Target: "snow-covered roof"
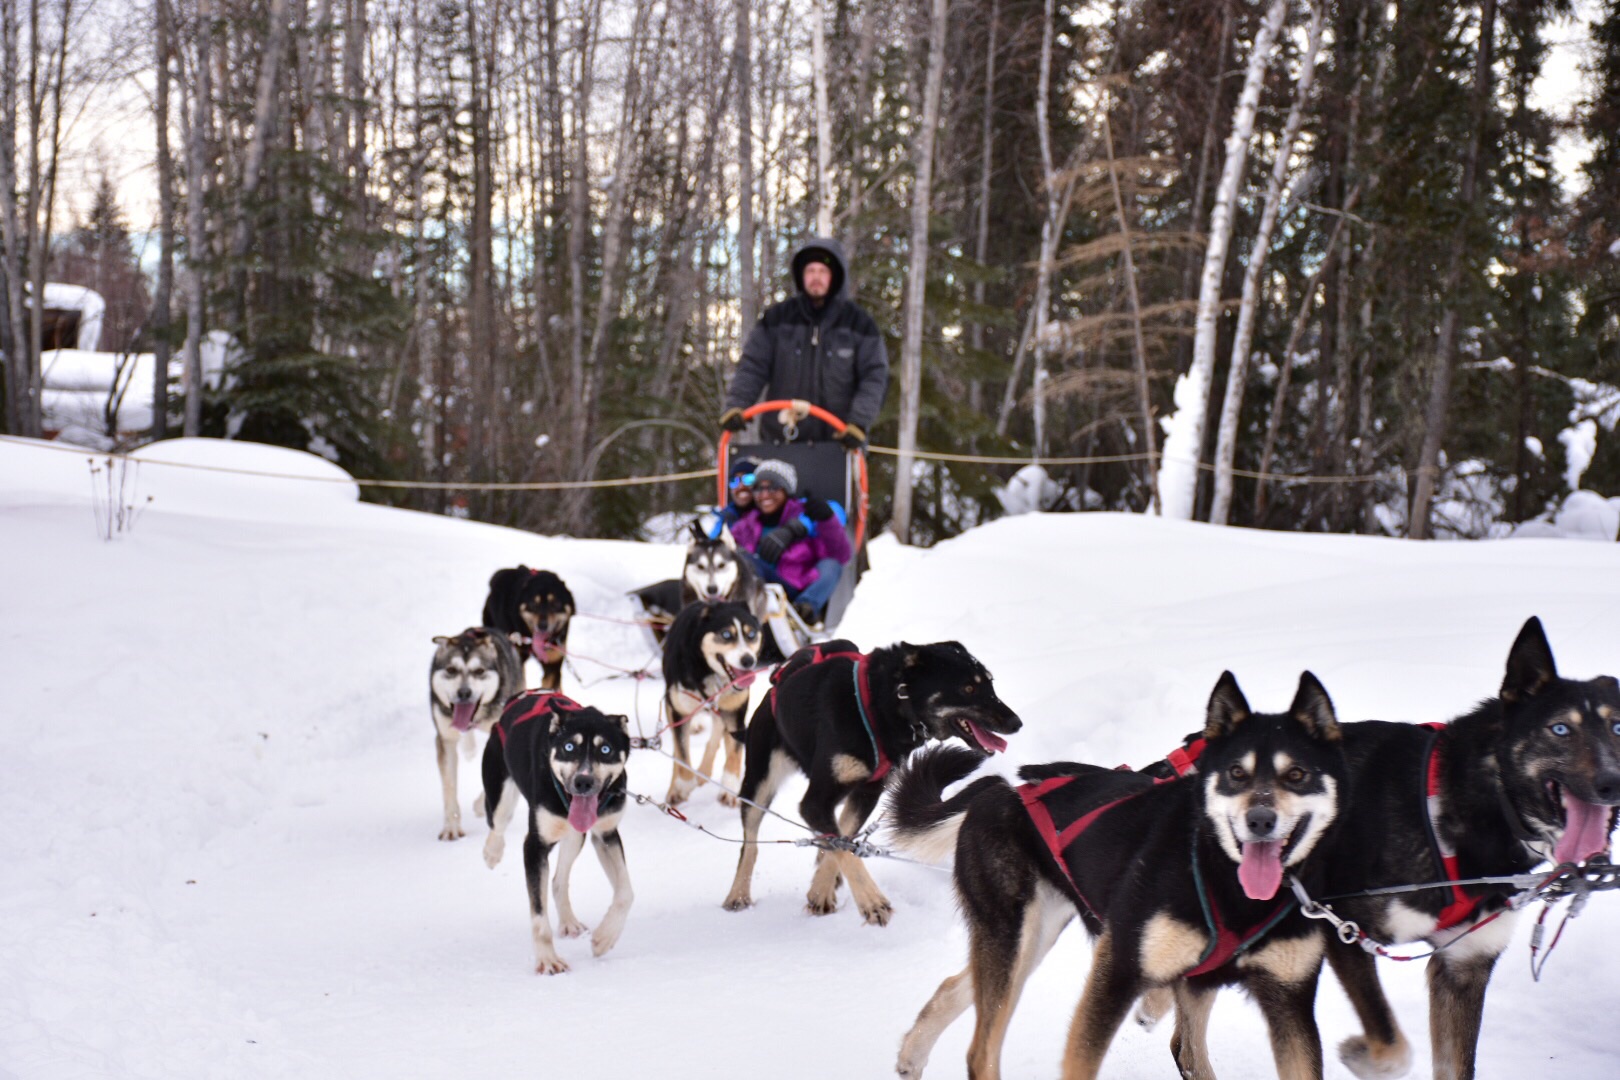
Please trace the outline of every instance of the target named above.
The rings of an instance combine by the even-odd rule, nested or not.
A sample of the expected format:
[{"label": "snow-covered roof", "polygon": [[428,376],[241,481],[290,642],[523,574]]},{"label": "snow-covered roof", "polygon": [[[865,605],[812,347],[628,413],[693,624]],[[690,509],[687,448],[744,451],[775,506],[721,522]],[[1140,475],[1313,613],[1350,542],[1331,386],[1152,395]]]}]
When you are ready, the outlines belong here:
[{"label": "snow-covered roof", "polygon": [[78,349],[95,351],[99,346],[106,305],[101,295],[88,287],[59,283],[46,283],[44,290],[44,308],[78,312],[80,316],[76,343]]}]

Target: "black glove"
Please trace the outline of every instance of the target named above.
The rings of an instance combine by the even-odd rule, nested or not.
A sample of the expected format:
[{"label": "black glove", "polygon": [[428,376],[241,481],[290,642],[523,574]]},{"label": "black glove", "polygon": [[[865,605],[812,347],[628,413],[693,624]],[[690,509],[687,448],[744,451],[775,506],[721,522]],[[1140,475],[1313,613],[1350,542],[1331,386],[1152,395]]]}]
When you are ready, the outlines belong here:
[{"label": "black glove", "polygon": [[853,424],[847,424],[844,430],[838,437],[838,441],[846,448],[850,450],[861,450],[867,445],[867,436],[863,429]]},{"label": "black glove", "polygon": [[803,506],[803,515],[818,523],[826,520],[833,516],[833,511],[830,505],[823,499],[812,497],[805,500]]},{"label": "black glove", "polygon": [[746,420],[743,409],[734,407],[726,410],[720,415],[718,422],[722,429],[734,432],[740,432],[746,425]]},{"label": "black glove", "polygon": [[802,519],[797,518],[776,527],[762,537],[758,544],[756,553],[760,559],[769,565],[775,566],[787,549],[794,543],[808,535],[809,529]]}]

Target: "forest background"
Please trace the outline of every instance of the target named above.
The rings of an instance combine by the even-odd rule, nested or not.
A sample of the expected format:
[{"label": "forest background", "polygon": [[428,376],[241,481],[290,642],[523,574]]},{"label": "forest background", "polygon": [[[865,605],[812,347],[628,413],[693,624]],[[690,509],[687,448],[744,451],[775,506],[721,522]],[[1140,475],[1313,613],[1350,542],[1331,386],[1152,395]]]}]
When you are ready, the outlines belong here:
[{"label": "forest background", "polygon": [[[993,492],[1024,461],[1053,458],[1048,508],[1143,510],[1273,529],[1478,537],[1551,513],[1573,489],[1620,492],[1620,2],[1511,0],[1448,4],[1354,0],[159,0],[0,0],[0,342],[8,433],[41,433],[39,296],[46,280],[93,286],[109,301],[102,348],[157,352],[162,406],[138,441],[201,433],[314,449],[362,477],[439,481],[452,487],[374,494],[404,505],[571,535],[630,536],[650,517],[710,498],[709,482],[541,493],[481,490],[475,484],[559,481],[704,470],[713,462],[714,424],[743,330],[786,288],[785,255],[804,236],[830,231],[850,252],[856,296],[889,335],[892,387],[873,445],[1013,459],[1006,466],[873,454],[875,523],[929,544],[1002,512]],[[1583,26],[1579,99],[1568,109],[1541,101],[1554,35]],[[205,386],[198,357],[202,335],[218,329],[239,346],[225,380]],[[1560,139],[1579,159],[1555,169]]]}]

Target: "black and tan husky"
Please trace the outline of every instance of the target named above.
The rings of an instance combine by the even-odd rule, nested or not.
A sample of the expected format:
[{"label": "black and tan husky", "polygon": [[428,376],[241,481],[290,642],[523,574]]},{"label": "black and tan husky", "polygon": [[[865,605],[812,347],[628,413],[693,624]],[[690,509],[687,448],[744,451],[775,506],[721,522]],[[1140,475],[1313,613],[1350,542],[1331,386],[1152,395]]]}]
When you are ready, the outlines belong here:
[{"label": "black and tan husky", "polygon": [[491,828],[484,847],[485,862],[493,869],[504,854],[505,831],[521,799],[529,808],[523,851],[537,973],[550,974],[568,971],[568,964],[557,954],[546,904],[550,852],[558,849],[555,889],[558,931],[564,938],[582,935],[588,928],[574,915],[569,896],[570,872],[588,834],[613,888],[611,903],[592,937],[592,954],[599,957],[615,946],[634,900],[618,826],[627,804],[626,763],[630,749],[627,718],[582,705],[561,694],[544,690],[521,693],[507,705],[487,742],[483,763],[486,816]]},{"label": "black and tan husky", "polygon": [[[1524,873],[1543,863],[1579,863],[1607,851],[1620,797],[1620,682],[1608,675],[1582,681],[1559,677],[1541,622],[1533,616],[1524,624],[1511,650],[1499,694],[1444,726],[1369,721],[1342,725],[1354,822],[1338,847],[1324,884],[1329,897],[1389,886]],[[1446,1080],[1472,1079],[1485,993],[1496,960],[1511,938],[1515,913],[1506,909],[1510,886],[1464,886],[1332,901],[1330,906],[1383,945],[1421,941],[1440,948],[1427,965],[1434,1077]],[[1333,940],[1327,955],[1365,1029],[1340,1045],[1340,1058],[1359,1077],[1399,1076],[1409,1068],[1411,1054],[1379,985],[1373,955]]]},{"label": "black and tan husky", "polygon": [[[1002,735],[1019,731],[1022,721],[996,694],[989,671],[958,641],[916,645],[903,642],[864,654],[848,640],[835,640],[798,650],[772,675],[773,688],[755,711],[748,727],[746,768],[741,788],[744,842],[732,887],[723,906],[736,912],[752,905],[751,887],[761,821],[779,786],[797,770],[810,780],[799,809],[805,823],[819,835],[855,837],[882,796],[892,767],[929,739],[961,738],[978,757],[1007,748]],[[886,926],[893,911],[859,857],[844,851],[820,851],[807,897],[807,911],[818,916],[835,911],[837,887],[845,878],[865,922]]]},{"label": "black and tan husky", "polygon": [[[662,667],[665,683],[665,704],[676,760],[666,801],[673,806],[685,800],[707,778],[712,778],[717,752],[723,743],[726,750],[724,769],[733,781],[731,789],[721,784],[720,802],[728,807],[737,805],[733,791],[740,781],[750,687],[760,662],[763,636],[757,619],[745,604],[739,602],[693,603],[680,610],[664,642]],[[706,710],[717,720],[699,769],[692,772],[690,745],[692,718]]]},{"label": "black and tan husky", "polygon": [[1218,987],[1235,982],[1255,996],[1267,1020],[1279,1075],[1290,1080],[1321,1077],[1323,1053],[1312,1010],[1324,943],[1318,926],[1301,915],[1283,878],[1289,873],[1316,885],[1337,825],[1345,768],[1333,706],[1317,679],[1305,672],[1288,712],[1254,714],[1230,672],[1223,674],[1209,699],[1199,775],[1164,783],[1147,774],[1073,763],[1026,767],[1018,789],[999,777],[983,778],[943,802],[941,792],[976,766],[976,756],[945,747],[923,753],[904,772],[893,800],[894,840],[901,849],[933,859],[955,848],[954,881],[970,934],[969,966],[942,983],[903,1042],[897,1066],[900,1076],[920,1077],[937,1037],[970,1003],[977,1011],[968,1072],[978,1080],[998,1077],[1001,1044],[1024,983],[1074,915],[1095,938],[1092,968],[1069,1034],[1062,1075],[1068,1080],[1095,1077],[1117,1028],[1139,996],[1155,988],[1170,988],[1180,1009],[1172,1051],[1184,1077],[1211,1077],[1202,1035]]}]

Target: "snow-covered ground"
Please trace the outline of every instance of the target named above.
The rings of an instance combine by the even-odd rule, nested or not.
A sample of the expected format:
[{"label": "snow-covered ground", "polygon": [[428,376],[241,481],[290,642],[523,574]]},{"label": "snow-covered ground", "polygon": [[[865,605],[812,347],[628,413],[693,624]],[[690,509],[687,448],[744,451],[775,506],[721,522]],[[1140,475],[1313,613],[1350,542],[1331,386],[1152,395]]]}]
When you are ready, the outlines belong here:
[{"label": "snow-covered ground", "polygon": [[[872,868],[897,908],[889,928],[864,927],[849,904],[827,919],[802,913],[812,855],[786,846],[762,852],[752,911],[721,910],[738,851],[646,808],[631,808],[622,827],[637,900],[617,949],[595,961],[584,938],[560,942],[571,974],[534,975],[517,844],[494,872],[479,857],[484,825],[470,814],[477,769],[461,769],[468,839],[442,844],[426,680],[432,638],[476,622],[490,572],[521,561],[561,572],[585,613],[628,619],[627,589],[676,572],[679,547],[549,538],[358,503],[350,485],[240,477],[146,464],[124,482],[135,525],[104,540],[106,474],[92,484],[85,455],[0,440],[0,1029],[0,1077],[435,1077],[492,1075],[816,1078],[889,1076],[899,1039],[940,979],[962,966],[966,945],[944,872],[887,861]],[[989,664],[1002,695],[1027,721],[1003,766],[1058,757],[1143,764],[1195,726],[1219,672],[1230,667],[1257,708],[1282,708],[1306,666],[1323,679],[1344,718],[1445,720],[1495,690],[1509,644],[1527,614],[1541,615],[1563,671],[1583,677],[1620,669],[1620,546],[1546,539],[1442,544],[1264,533],[1104,514],[1009,518],[922,553],[881,541],[840,631],[865,646],[958,637]],[[1529,979],[1524,925],[1500,965],[1486,1005],[1482,1077],[1620,1074],[1611,1018],[1620,999],[1620,900],[1604,894],[1571,926],[1539,985]],[[1030,983],[1007,1040],[1008,1076],[1053,1076],[1090,952],[1072,929]],[[1272,1075],[1262,1022],[1252,1004],[1223,994],[1211,1032],[1215,1065],[1226,1078]],[[591,703],[653,722],[658,684],[599,680],[609,670],[583,661],[564,689]],[[639,627],[582,618],[571,637],[576,652],[629,668],[652,659]],[[1171,1076],[1166,1034],[1126,1027],[1103,1071],[1112,1078]],[[1421,964],[1384,964],[1384,975],[1427,1077],[1427,1028]],[[239,468],[329,475],[325,463],[267,448],[212,447]],[[574,874],[575,907],[594,923],[610,890],[589,854]],[[1329,1045],[1354,1030],[1343,994],[1324,978],[1318,1016]],[[962,1077],[966,1019],[941,1040],[928,1075]],[[668,761],[639,751],[630,765],[633,790],[662,794]],[[692,819],[732,837],[738,821],[702,788]],[[220,460],[185,445],[153,448],[152,459]],[[1328,1077],[1351,1075],[1330,1054]],[[776,821],[765,837],[796,835]]]}]

